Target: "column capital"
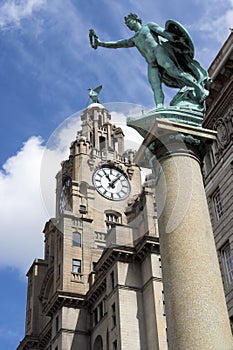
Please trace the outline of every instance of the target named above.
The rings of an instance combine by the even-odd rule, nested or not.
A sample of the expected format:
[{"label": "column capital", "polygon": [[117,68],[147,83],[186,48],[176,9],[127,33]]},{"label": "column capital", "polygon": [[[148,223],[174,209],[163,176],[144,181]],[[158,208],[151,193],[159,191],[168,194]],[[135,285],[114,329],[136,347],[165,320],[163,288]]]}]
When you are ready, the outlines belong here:
[{"label": "column capital", "polygon": [[169,120],[161,118],[157,118],[152,126],[147,133],[147,134],[135,157],[135,162],[140,165],[148,167],[148,156],[151,152],[158,159],[165,156],[173,155],[182,153],[192,155],[196,157],[200,160],[205,154],[208,148],[216,138],[217,132],[215,131],[181,123],[173,122]]}]

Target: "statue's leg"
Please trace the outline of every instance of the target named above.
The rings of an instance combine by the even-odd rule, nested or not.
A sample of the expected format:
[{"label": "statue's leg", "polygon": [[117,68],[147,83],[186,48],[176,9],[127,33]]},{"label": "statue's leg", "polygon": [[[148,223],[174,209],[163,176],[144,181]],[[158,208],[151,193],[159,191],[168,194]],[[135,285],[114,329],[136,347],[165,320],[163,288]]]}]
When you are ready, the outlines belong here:
[{"label": "statue's leg", "polygon": [[162,84],[160,75],[158,67],[149,64],[148,67],[148,79],[152,88],[154,94],[154,98],[155,102],[157,108],[162,107],[163,107],[164,101],[164,94],[162,88]]},{"label": "statue's leg", "polygon": [[176,65],[173,61],[169,56],[168,52],[161,46],[157,48],[157,60],[158,64],[162,67],[171,78],[175,78],[180,84],[182,86],[186,86],[184,85],[195,88],[196,95],[199,101],[202,102],[208,95],[208,91],[203,88],[197,81],[193,75],[184,71]]}]

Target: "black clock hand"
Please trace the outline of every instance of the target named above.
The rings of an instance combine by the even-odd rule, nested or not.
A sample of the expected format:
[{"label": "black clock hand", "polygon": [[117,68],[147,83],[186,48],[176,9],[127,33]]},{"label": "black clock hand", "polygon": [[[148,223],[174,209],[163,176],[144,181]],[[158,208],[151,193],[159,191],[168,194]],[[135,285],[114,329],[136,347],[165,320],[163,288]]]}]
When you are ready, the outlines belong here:
[{"label": "black clock hand", "polygon": [[114,184],[119,180],[122,175],[123,174],[119,174],[116,178],[109,183],[109,186],[113,188],[116,186]]},{"label": "black clock hand", "polygon": [[109,182],[111,182],[111,180],[109,176],[109,174],[107,174],[105,170],[103,169],[105,168],[102,169],[105,175]]}]

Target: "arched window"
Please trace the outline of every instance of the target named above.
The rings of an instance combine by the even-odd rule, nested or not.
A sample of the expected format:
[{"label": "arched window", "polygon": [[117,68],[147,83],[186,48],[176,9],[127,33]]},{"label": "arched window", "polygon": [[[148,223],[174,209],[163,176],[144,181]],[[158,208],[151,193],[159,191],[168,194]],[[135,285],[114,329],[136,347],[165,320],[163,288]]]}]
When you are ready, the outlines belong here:
[{"label": "arched window", "polygon": [[81,234],[78,232],[73,232],[73,241],[72,239],[73,243],[73,246],[77,247],[81,247]]},{"label": "arched window", "polygon": [[93,350],[103,350],[103,341],[101,336],[99,334],[95,340],[93,348]]},{"label": "arched window", "polygon": [[104,151],[103,150],[106,146],[106,141],[105,137],[101,136],[99,138],[99,143],[100,151]]}]

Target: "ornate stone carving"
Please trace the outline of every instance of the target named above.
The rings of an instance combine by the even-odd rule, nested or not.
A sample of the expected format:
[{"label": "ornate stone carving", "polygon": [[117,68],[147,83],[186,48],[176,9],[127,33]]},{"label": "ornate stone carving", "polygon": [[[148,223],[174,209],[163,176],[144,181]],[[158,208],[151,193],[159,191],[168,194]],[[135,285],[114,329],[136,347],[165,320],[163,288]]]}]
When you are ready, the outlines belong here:
[{"label": "ornate stone carving", "polygon": [[227,146],[230,140],[229,133],[225,122],[223,118],[216,120],[215,125],[214,123],[214,128],[217,132],[217,139],[219,147],[223,149]]},{"label": "ornate stone carving", "polygon": [[134,171],[134,168],[131,166],[127,168],[127,173],[130,180],[132,179]]},{"label": "ornate stone carving", "polygon": [[90,157],[87,161],[87,165],[88,164],[91,171],[93,171],[95,163],[95,160],[91,158]]}]

